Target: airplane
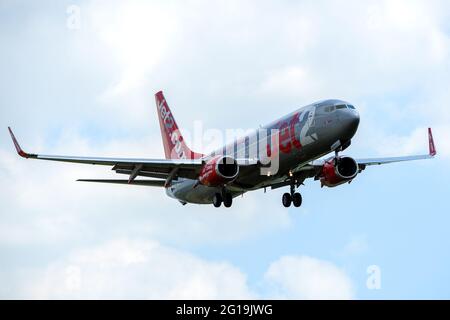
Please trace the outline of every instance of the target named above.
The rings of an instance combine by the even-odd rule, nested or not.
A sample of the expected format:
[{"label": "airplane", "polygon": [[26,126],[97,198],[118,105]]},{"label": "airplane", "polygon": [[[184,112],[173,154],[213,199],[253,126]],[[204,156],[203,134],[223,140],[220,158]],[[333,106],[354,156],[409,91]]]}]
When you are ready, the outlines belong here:
[{"label": "airplane", "polygon": [[[360,123],[360,116],[353,104],[340,100],[324,100],[303,107],[247,135],[220,149],[208,154],[203,154],[192,151],[186,144],[162,91],[154,94],[166,159],[143,159],[64,156],[34,154],[25,152],[20,146],[10,127],[8,129],[17,152],[22,158],[108,166],[118,174],[127,175],[127,179],[81,179],[76,181],[159,187],[164,188],[168,196],[177,200],[182,204],[212,204],[217,208],[223,205],[228,208],[232,206],[233,199],[247,192],[262,189],[276,189],[289,186],[290,191],[283,194],[282,203],[284,207],[300,207],[303,200],[301,194],[296,191],[306,179],[311,178],[320,182],[322,187],[336,187],[345,183],[350,183],[364,170],[370,166],[399,162],[434,158],[437,154],[431,128],[428,129],[429,154],[400,157],[357,159],[339,154],[349,147]],[[277,167],[272,171],[265,171],[277,155]],[[265,140],[261,132],[269,132]],[[334,155],[321,159],[325,156],[334,152]],[[261,153],[266,156],[264,163]]]}]

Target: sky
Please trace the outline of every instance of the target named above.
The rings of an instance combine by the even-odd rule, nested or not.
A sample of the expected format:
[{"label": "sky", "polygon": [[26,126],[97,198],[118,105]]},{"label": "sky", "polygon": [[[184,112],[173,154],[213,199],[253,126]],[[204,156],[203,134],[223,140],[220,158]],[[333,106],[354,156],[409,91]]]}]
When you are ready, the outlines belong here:
[{"label": "sky", "polygon": [[[195,299],[450,299],[449,203],[450,159],[450,5],[448,1],[199,1],[4,1],[0,1],[0,129],[0,267],[0,299],[80,299],[84,298]],[[401,156],[428,152],[426,129],[432,126],[439,157],[433,160],[368,168],[349,185],[323,190],[318,182],[308,181],[300,188],[304,201],[303,207],[285,209],[281,204],[282,190],[253,192],[235,200],[232,209],[216,209],[212,206],[180,205],[160,189],[129,186],[82,184],[74,181],[79,178],[114,178],[109,168],[25,160],[17,157],[6,128],[12,126],[25,151],[48,154],[164,158],[153,93],[162,89],[188,143],[194,143],[189,135],[199,123],[204,130],[253,129],[315,101],[332,97],[352,102],[362,115],[359,130],[346,154],[356,157]]]}]

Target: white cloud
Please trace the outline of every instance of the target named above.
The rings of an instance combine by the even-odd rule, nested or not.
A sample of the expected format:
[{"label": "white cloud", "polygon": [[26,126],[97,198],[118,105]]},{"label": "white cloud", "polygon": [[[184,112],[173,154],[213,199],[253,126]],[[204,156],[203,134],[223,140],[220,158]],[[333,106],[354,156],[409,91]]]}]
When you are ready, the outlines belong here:
[{"label": "white cloud", "polygon": [[317,94],[318,89],[320,86],[316,77],[311,73],[307,72],[304,68],[297,66],[291,66],[283,69],[275,70],[267,76],[261,86],[261,93],[279,95],[290,95],[296,97],[304,95]]},{"label": "white cloud", "polygon": [[[449,66],[448,5],[445,1],[313,2],[285,2],[193,1],[176,3],[133,1],[88,1],[81,4],[82,30],[66,33],[61,19],[41,7],[39,16],[20,14],[14,24],[8,20],[1,33],[9,40],[2,67],[5,87],[0,122],[16,121],[18,127],[39,129],[43,136],[31,136],[25,145],[35,151],[105,156],[163,156],[152,96],[156,90],[169,88],[178,122],[200,119],[218,127],[228,123],[239,126],[252,126],[288,112],[293,108],[323,98],[343,98],[364,106],[382,119],[371,118],[370,112],[362,118],[360,142],[354,143],[368,156],[371,150],[381,156],[427,152],[426,126],[433,125],[439,156],[449,159]],[[291,227],[291,218],[280,206],[278,192],[263,198],[257,192],[236,200],[232,210],[214,210],[209,206],[181,206],[157,189],[79,184],[75,178],[110,177],[105,168],[20,160],[14,153],[11,143],[2,141],[0,152],[0,199],[2,203],[0,233],[0,245],[10,248],[38,245],[48,252],[53,246],[72,247],[82,243],[107,243],[103,246],[78,250],[56,262],[42,261],[50,264],[40,281],[34,281],[33,296],[103,295],[105,289],[125,287],[132,267],[139,271],[131,281],[129,295],[148,296],[144,281],[151,278],[140,267],[156,268],[152,256],[164,256],[162,267],[183,275],[183,266],[171,267],[173,258],[183,256],[193,269],[205,270],[205,279],[197,273],[176,282],[167,282],[172,291],[161,289],[165,296],[188,296],[200,291],[209,296],[218,296],[217,289],[249,294],[241,271],[227,263],[215,263],[157,244],[166,241],[177,247],[201,243],[215,244],[232,243]],[[264,278],[273,284],[281,297],[349,297],[353,294],[345,274],[333,265],[311,257],[284,257],[273,263]],[[81,136],[80,124],[93,128],[92,121],[108,131],[107,139]],[[130,234],[155,239],[159,242],[111,241],[118,236],[127,238]],[[238,286],[229,288],[216,277],[219,269],[237,281]],[[95,278],[101,270],[110,275],[102,277],[86,292],[86,279]],[[395,108],[383,108],[376,100],[385,98]],[[348,245],[350,251],[360,250],[362,246],[356,242]],[[405,95],[416,99],[415,103],[401,101]],[[112,249],[125,252],[113,258]],[[152,135],[137,138],[137,131]],[[38,270],[34,280],[40,279],[43,273]],[[65,128],[60,135],[49,132]],[[1,259],[8,260],[9,255],[2,252]],[[126,136],[122,139],[114,138],[123,132]],[[413,118],[424,122],[411,124]]]},{"label": "white cloud", "polygon": [[[365,2],[354,1],[345,4],[329,1],[325,12],[320,5],[307,5],[303,4],[291,8],[293,12],[301,12],[300,20],[311,21],[315,36],[322,41],[306,41],[309,45],[301,52],[294,51],[288,58],[283,61],[283,65],[302,65],[311,70],[311,75],[321,78],[321,89],[327,92],[345,93],[347,95],[360,95],[401,88],[414,82],[424,82],[423,77],[430,78],[429,69],[446,64],[445,57],[448,57],[449,41],[439,22],[444,19],[436,7],[428,2],[408,1],[382,1],[369,5]],[[303,43],[304,37],[299,35],[295,38],[281,43],[284,48],[292,48],[298,43]],[[280,31],[288,31],[289,24],[281,24],[287,28]],[[405,72],[415,76],[405,77]]]},{"label": "white cloud", "polygon": [[123,298],[158,299],[246,299],[254,297],[248,288],[246,277],[240,270],[226,262],[210,262],[178,250],[172,249],[151,241],[139,241],[115,240],[99,246],[76,251],[59,261],[51,263],[45,270],[35,270],[33,278],[27,277],[19,295],[27,298],[38,299],[97,299],[108,298],[119,299]]},{"label": "white cloud", "polygon": [[450,159],[450,125],[440,125],[436,127],[433,130],[436,148],[438,153],[438,157],[443,157],[447,159],[447,160]]},{"label": "white cloud", "polygon": [[91,30],[106,47],[105,51],[110,53],[115,59],[121,74],[118,81],[103,94],[103,98],[112,99],[127,93],[131,90],[141,86],[146,83],[145,78],[158,64],[166,53],[170,43],[176,39],[177,23],[178,15],[168,5],[161,2],[132,1],[128,2],[114,1],[105,6],[104,2],[94,1],[85,9],[92,26]]},{"label": "white cloud", "polygon": [[[164,246],[155,241],[119,239],[85,249],[78,249],[43,268],[37,268],[30,270],[19,270],[20,277],[14,285],[13,293],[8,293],[8,297],[39,299],[165,299],[244,299],[267,298],[306,299],[352,299],[352,285],[346,274],[331,263],[308,257],[286,256],[272,263],[262,279],[262,287],[270,290],[253,290],[244,273],[236,267],[226,262],[205,260],[183,251]],[[6,294],[2,289],[0,295]],[[10,284],[10,279],[4,281]]]},{"label": "white cloud", "polygon": [[354,295],[351,281],[345,273],[345,272],[329,262],[306,256],[285,256],[274,262],[270,266],[264,277],[265,280],[272,284],[274,291],[278,293],[278,298],[311,299],[351,299]]},{"label": "white cloud", "polygon": [[424,128],[418,128],[412,131],[409,135],[405,136],[392,134],[384,136],[383,140],[379,139],[376,147],[379,154],[386,155],[401,155],[424,154],[428,154],[428,141],[427,136],[428,132],[428,128],[422,127]]}]

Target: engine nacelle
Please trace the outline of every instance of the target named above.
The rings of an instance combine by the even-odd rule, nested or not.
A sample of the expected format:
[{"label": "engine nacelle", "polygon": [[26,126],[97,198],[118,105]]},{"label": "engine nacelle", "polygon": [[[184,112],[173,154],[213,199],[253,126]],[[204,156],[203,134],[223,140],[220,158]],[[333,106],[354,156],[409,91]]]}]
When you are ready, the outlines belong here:
[{"label": "engine nacelle", "polygon": [[220,186],[233,181],[236,179],[239,173],[239,167],[235,159],[231,157],[227,156],[215,156],[206,163],[205,163],[200,172],[199,178],[199,182],[204,185],[213,187]]},{"label": "engine nacelle", "polygon": [[357,162],[353,158],[349,157],[340,157],[336,158],[332,158],[326,161],[322,169],[320,180],[323,186],[331,187],[335,187],[347,182],[351,181],[356,177],[359,172],[359,167]]}]

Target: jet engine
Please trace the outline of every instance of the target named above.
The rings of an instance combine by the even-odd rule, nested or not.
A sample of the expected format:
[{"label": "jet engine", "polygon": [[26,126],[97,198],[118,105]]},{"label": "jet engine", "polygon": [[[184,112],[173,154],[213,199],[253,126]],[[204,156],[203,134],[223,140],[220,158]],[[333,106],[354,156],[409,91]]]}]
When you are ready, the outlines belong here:
[{"label": "jet engine", "polygon": [[204,185],[212,187],[219,186],[229,183],[235,180],[239,173],[239,166],[234,158],[227,156],[215,156],[204,164],[200,172],[199,178],[199,182]]},{"label": "jet engine", "polygon": [[347,182],[351,181],[356,177],[359,172],[359,167],[357,162],[353,158],[349,157],[338,157],[327,160],[323,166],[321,174],[320,179],[322,186],[335,187]]}]

